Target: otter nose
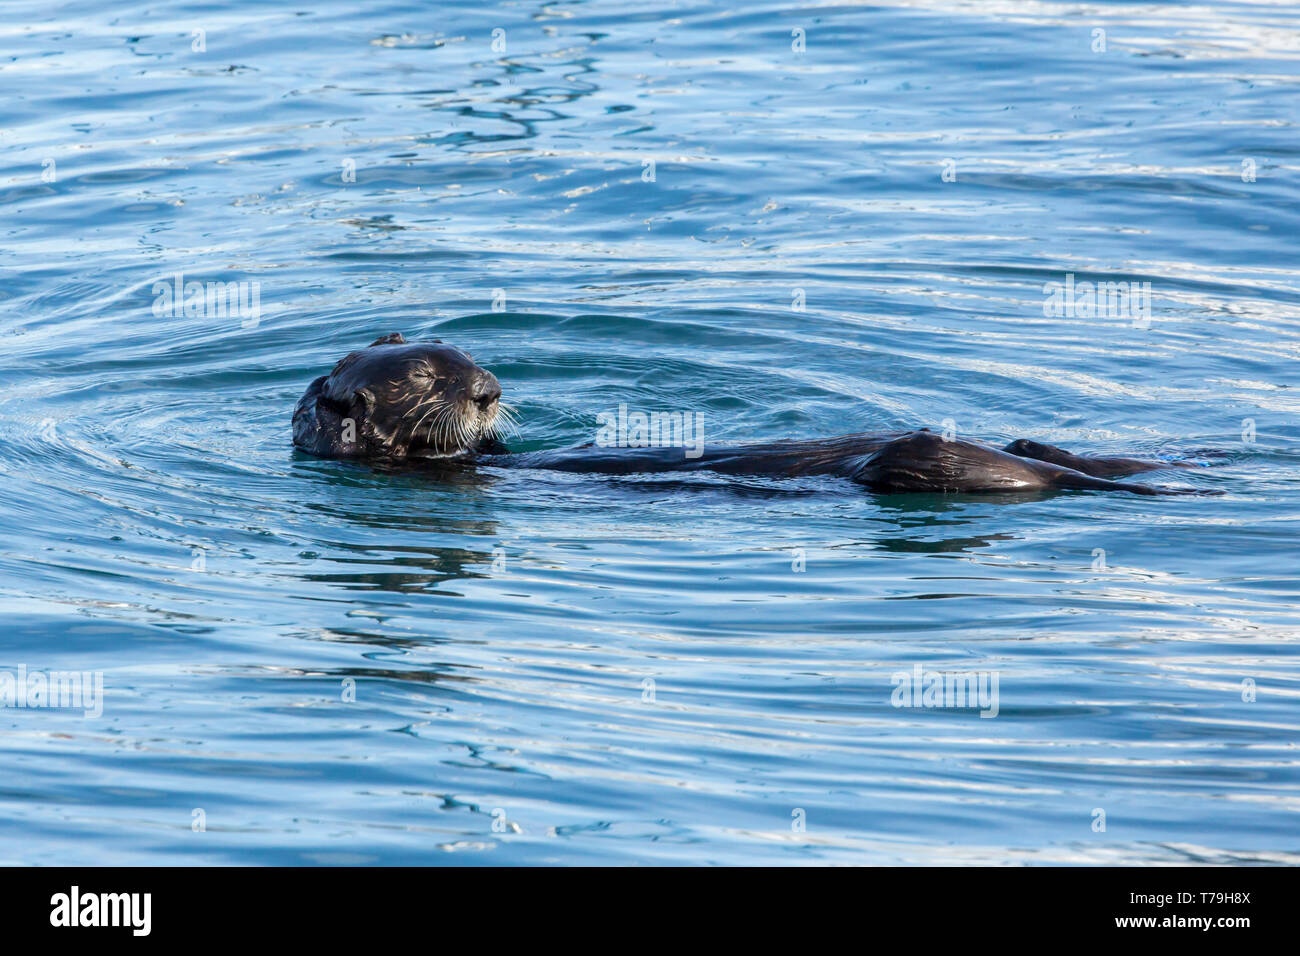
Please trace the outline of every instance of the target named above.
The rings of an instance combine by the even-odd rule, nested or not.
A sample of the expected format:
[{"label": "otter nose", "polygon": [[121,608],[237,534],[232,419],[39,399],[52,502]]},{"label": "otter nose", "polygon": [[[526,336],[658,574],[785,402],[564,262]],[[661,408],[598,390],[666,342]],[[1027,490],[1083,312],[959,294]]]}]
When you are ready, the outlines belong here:
[{"label": "otter nose", "polygon": [[499,399],[502,391],[498,381],[493,374],[484,370],[478,370],[471,380],[468,392],[470,399],[482,408],[486,408]]}]

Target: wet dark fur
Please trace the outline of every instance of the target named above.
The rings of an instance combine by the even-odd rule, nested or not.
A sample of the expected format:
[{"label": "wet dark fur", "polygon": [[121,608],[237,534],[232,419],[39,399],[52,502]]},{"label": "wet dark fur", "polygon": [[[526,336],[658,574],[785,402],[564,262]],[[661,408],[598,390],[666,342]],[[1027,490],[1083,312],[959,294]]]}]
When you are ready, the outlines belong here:
[{"label": "wet dark fur", "polygon": [[1055,446],[1038,443],[1027,439],[1017,439],[1004,447],[1004,451],[1014,455],[1052,463],[1096,477],[1112,478],[1172,467],[1190,467],[1181,463],[1150,461],[1131,458],[1098,456],[1088,457],[1076,455]]},{"label": "wet dark fur", "polygon": [[[708,471],[734,475],[784,477],[808,475],[841,476],[878,492],[950,492],[977,493],[1055,489],[1116,490],[1148,495],[1197,494],[1099,478],[1080,470],[959,439],[947,439],[927,430],[891,435],[856,434],[821,440],[733,446],[708,449],[697,459],[685,459],[681,448],[582,448],[506,455],[481,459],[488,464],[588,473],[627,474],[659,472]],[[1069,457],[1112,477],[1169,467],[1166,463],[1128,459]]]},{"label": "wet dark fur", "polygon": [[[395,460],[431,454],[460,455],[484,465],[618,475],[669,472],[707,471],[731,475],[783,477],[814,475],[840,476],[876,492],[1010,492],[1055,489],[1116,490],[1148,495],[1198,494],[1112,480],[1124,476],[1174,466],[1170,463],[1130,458],[1078,456],[1057,447],[1019,439],[1000,449],[958,439],[948,439],[927,430],[882,435],[854,434],[834,438],[707,448],[698,458],[686,458],[682,448],[604,448],[590,445],[558,450],[513,454],[488,434],[466,447],[434,446],[404,425],[428,398],[412,378],[421,363],[432,363],[446,374],[443,384],[429,383],[455,401],[495,406],[500,390],[491,374],[475,366],[467,354],[440,344],[408,344],[397,334],[344,358],[330,374],[314,381],[298,404],[294,417],[294,444],[321,457],[354,457]],[[350,418],[358,434],[350,441],[343,436],[343,423]]]}]

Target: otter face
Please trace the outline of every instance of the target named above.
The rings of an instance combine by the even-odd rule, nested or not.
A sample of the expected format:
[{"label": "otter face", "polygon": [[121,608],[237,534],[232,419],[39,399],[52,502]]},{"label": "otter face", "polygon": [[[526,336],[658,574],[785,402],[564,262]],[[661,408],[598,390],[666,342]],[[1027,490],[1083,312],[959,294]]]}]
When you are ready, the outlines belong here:
[{"label": "otter face", "polygon": [[495,437],[498,420],[509,422],[509,411],[499,404],[501,389],[495,376],[475,364],[468,352],[437,342],[409,343],[399,334],[391,334],[343,358],[329,375],[316,380],[300,401],[294,417],[294,442],[306,451],[327,457],[401,458],[448,456],[472,450]]}]

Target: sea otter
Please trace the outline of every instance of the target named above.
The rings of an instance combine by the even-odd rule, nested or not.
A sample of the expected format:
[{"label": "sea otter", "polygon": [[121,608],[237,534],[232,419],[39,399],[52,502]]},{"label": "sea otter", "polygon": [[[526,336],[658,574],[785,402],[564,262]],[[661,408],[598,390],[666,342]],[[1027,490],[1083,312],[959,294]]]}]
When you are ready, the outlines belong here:
[{"label": "sea otter", "polygon": [[298,403],[293,416],[293,442],[299,449],[320,457],[404,461],[442,457],[491,466],[608,474],[703,471],[742,476],[828,475],[846,478],[876,492],[1007,492],[1057,489],[1116,490],[1149,495],[1197,494],[1112,480],[1181,464],[1132,458],[1081,456],[1021,438],[1000,449],[965,440],[945,438],[926,429],[892,434],[851,434],[834,438],[714,447],[688,458],[680,448],[603,448],[592,446],[513,454],[498,440],[498,424],[511,421],[510,409],[500,402],[501,388],[494,375],[476,365],[468,352],[435,341],[409,343],[395,332],[341,359],[330,373],[314,380]]}]

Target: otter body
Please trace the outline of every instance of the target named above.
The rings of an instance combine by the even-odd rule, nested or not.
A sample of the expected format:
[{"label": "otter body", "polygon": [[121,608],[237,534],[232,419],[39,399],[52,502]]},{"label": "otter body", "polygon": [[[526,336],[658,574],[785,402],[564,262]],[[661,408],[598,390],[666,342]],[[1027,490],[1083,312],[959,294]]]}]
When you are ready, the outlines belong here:
[{"label": "otter body", "polygon": [[468,353],[439,343],[409,343],[395,333],[343,358],[329,374],[313,381],[295,409],[292,434],[296,447],[319,457],[399,460],[446,456],[495,467],[543,469],[594,474],[627,474],[704,471],[741,476],[795,477],[817,474],[844,478],[877,492],[986,493],[1058,489],[1117,490],[1142,494],[1197,494],[1117,481],[1112,479],[1176,465],[1132,458],[1082,456],[1022,438],[1000,449],[968,441],[944,438],[927,430],[879,435],[859,433],[829,439],[713,447],[690,459],[681,448],[602,448],[589,445],[565,449],[512,454],[496,439],[497,418],[509,421],[509,408],[499,403],[500,387],[493,375],[475,365]]},{"label": "otter body", "polygon": [[[535,468],[583,473],[620,474],[696,471],[708,471],[739,476],[793,477],[822,474],[849,479],[873,491],[889,493],[920,492],[967,493],[1034,491],[1051,489],[1118,490],[1150,495],[1187,493],[1103,479],[1076,469],[963,440],[947,439],[927,430],[890,435],[854,434],[823,440],[728,446],[706,449],[698,458],[686,459],[681,448],[598,448],[594,446],[528,453],[481,456],[481,463],[513,468]],[[1133,459],[1132,472],[1121,472],[1112,459],[1098,459],[1098,468],[1111,475],[1150,471],[1167,465]],[[1071,456],[1088,464],[1094,460]]]}]

